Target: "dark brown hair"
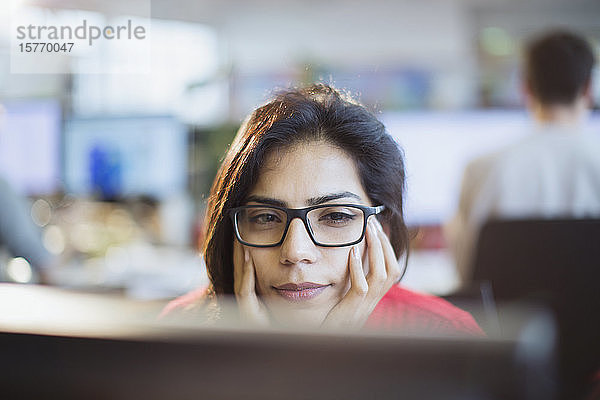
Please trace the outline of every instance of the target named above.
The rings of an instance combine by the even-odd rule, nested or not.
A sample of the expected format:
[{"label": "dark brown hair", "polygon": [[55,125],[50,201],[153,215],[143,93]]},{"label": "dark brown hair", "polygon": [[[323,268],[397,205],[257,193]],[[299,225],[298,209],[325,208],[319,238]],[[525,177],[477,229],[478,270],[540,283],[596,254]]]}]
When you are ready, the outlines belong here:
[{"label": "dark brown hair", "polygon": [[590,83],[591,75],[594,64],[594,54],[589,44],[582,38],[570,32],[557,30],[543,35],[534,40],[527,46],[525,58],[526,64],[525,80],[532,95],[544,105],[570,105],[581,95]]},{"label": "dark brown hair", "polygon": [[384,204],[386,209],[378,217],[383,225],[389,229],[390,240],[398,258],[408,249],[408,233],[403,217],[403,196],[405,177],[403,158],[401,150],[376,117],[362,106],[341,94],[330,86],[319,84],[305,88],[282,91],[270,102],[254,111],[240,128],[225,158],[213,184],[207,206],[206,223],[206,236],[203,252],[213,289],[217,294],[233,294],[233,226],[228,214],[229,209],[242,205],[256,182],[266,158],[274,150],[288,148],[300,142],[323,141],[332,144],[346,152],[355,161],[363,187],[371,200],[377,205]]}]

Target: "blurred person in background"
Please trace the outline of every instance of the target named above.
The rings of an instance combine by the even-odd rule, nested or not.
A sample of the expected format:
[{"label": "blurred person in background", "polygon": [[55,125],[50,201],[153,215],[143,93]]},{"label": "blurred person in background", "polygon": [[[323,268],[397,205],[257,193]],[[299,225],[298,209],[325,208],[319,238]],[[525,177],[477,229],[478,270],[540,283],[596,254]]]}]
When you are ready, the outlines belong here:
[{"label": "blurred person in background", "polygon": [[12,257],[22,257],[27,263],[22,260],[12,261],[12,269],[10,263],[2,268],[3,273],[0,275],[0,279],[25,283],[30,282],[44,282],[46,275],[45,271],[53,262],[53,258],[43,245],[40,237],[40,233],[27,210],[27,201],[19,196],[13,189],[6,180],[0,177],[0,247],[5,247]]},{"label": "blurred person in background", "polygon": [[[6,249],[11,257],[16,257],[5,265],[0,258],[0,281],[14,281],[22,283],[37,282],[46,282],[46,271],[54,262],[54,258],[44,247],[41,240],[41,233],[34,223],[29,211],[27,201],[16,192],[7,180],[0,176],[0,250]],[[5,110],[0,103],[0,124]]]},{"label": "blurred person in background", "polygon": [[585,121],[593,102],[591,88],[592,71],[595,61],[593,50],[585,40],[577,35],[566,31],[552,31],[535,39],[526,47],[523,85],[527,107],[537,124],[536,131],[519,142],[499,151],[473,160],[465,169],[457,214],[444,227],[446,238],[454,255],[458,271],[464,283],[468,284],[472,277],[472,265],[479,229],[489,219],[542,218],[580,218],[600,216],[600,138],[597,132],[585,132]]},{"label": "blurred person in background", "polygon": [[[307,88],[281,92],[275,99],[254,111],[240,129],[226,156],[213,185],[207,208],[207,232],[203,253],[216,299],[235,296],[243,321],[262,326],[292,326],[360,329],[364,327],[442,334],[482,335],[481,330],[470,314],[437,297],[415,293],[397,285],[405,270],[398,261],[408,250],[408,236],[403,216],[404,164],[401,150],[373,114],[327,85],[314,85]],[[185,309],[202,300],[205,291],[199,290],[174,301],[166,310]]]}]

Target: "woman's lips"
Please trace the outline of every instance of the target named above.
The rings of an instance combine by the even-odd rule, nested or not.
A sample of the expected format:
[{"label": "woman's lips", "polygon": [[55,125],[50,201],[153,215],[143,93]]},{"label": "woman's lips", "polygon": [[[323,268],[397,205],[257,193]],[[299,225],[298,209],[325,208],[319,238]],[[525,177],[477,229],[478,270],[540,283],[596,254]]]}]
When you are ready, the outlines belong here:
[{"label": "woman's lips", "polygon": [[331,285],[326,285],[309,282],[304,282],[298,284],[288,283],[274,287],[278,294],[284,298],[291,301],[303,301],[312,299],[319,295],[323,291]]}]

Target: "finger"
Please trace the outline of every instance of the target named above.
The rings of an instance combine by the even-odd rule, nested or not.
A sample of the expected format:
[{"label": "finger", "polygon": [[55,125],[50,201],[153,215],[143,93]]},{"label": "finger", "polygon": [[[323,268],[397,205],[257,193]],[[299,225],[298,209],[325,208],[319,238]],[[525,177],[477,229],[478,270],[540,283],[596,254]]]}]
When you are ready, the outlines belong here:
[{"label": "finger", "polygon": [[369,289],[369,286],[362,267],[362,263],[358,246],[353,246],[350,252],[349,268],[350,276],[350,285],[351,283],[350,292],[360,298],[364,297],[367,293]]},{"label": "finger", "polygon": [[237,240],[234,244],[234,290],[235,294],[244,296],[255,295],[255,274],[254,267],[249,252]]},{"label": "finger", "polygon": [[244,268],[244,250],[242,245],[238,240],[234,240],[233,258],[234,264],[234,293],[238,293],[241,286]]},{"label": "finger", "polygon": [[380,221],[375,220],[375,224],[377,228],[377,233],[382,246],[385,262],[388,283],[395,284],[401,276],[401,268],[396,257],[393,247],[389,239],[383,230],[383,228],[379,222]]},{"label": "finger", "polygon": [[241,314],[242,320],[248,323],[264,326],[268,326],[269,322],[269,317],[267,312],[259,298],[256,292],[256,275],[253,261],[248,250],[243,247],[243,259],[242,276],[236,293],[236,297]]},{"label": "finger", "polygon": [[357,246],[353,246],[349,255],[349,263],[350,287],[347,293],[342,299],[334,308],[331,312],[340,313],[357,310],[359,306],[368,292],[369,287],[362,268],[362,262],[360,258],[360,253]]},{"label": "finger", "polygon": [[358,246],[353,246],[349,255],[349,261],[350,289],[342,299],[328,314],[322,325],[324,327],[353,327],[360,328],[364,323],[369,314],[370,314],[365,306],[365,297],[368,292],[368,285],[362,267],[362,263]]},{"label": "finger", "polygon": [[256,296],[255,283],[255,272],[253,263],[249,253],[247,249],[244,249],[243,254],[244,254],[243,271],[242,280],[241,278],[240,294],[249,295]]},{"label": "finger", "polygon": [[369,272],[367,276],[367,281],[371,289],[380,288],[386,280],[387,276],[384,253],[377,229],[375,225],[374,218],[370,218],[368,223],[367,232],[367,246],[369,257]]}]

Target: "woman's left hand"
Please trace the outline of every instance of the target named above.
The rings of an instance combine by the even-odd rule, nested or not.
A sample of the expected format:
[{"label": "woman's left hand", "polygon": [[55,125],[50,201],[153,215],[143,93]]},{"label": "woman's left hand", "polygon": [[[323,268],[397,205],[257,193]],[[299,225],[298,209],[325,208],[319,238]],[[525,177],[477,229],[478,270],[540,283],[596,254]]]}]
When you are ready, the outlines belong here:
[{"label": "woman's left hand", "polygon": [[351,286],[347,293],[329,313],[321,326],[331,328],[353,328],[358,329],[362,328],[377,304],[388,291],[401,278],[402,270],[397,260],[392,246],[378,221],[373,217],[368,220],[366,236],[367,244],[366,249],[369,258],[369,273],[365,276],[359,250],[357,244],[351,249],[349,257],[349,272]]}]

